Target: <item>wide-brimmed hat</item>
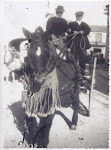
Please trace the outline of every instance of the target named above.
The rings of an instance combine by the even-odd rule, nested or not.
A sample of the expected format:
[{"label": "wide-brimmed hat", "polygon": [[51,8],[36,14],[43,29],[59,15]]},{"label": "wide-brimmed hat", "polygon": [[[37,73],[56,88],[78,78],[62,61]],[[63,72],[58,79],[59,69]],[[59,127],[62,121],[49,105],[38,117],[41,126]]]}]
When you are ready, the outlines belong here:
[{"label": "wide-brimmed hat", "polygon": [[76,17],[83,16],[84,12],[82,11],[78,11],[75,13]]},{"label": "wide-brimmed hat", "polygon": [[55,9],[58,13],[59,12],[63,13],[65,11],[63,6],[59,6],[61,5],[57,6],[57,8]]}]

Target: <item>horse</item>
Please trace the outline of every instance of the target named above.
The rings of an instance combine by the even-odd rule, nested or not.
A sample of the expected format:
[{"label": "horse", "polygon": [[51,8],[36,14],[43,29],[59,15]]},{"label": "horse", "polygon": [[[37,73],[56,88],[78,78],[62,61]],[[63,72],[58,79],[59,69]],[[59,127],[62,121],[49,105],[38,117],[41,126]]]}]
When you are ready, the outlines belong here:
[{"label": "horse", "polygon": [[[44,32],[41,27],[39,27],[32,33],[23,27],[23,32],[26,38],[25,40],[23,38],[23,41],[28,41],[25,45],[27,45],[26,49],[23,49],[26,51],[26,55],[21,59],[17,59],[17,66],[15,66],[10,63],[9,67],[11,71],[16,70],[21,70],[24,81],[25,86],[25,90],[22,94],[23,97],[22,102],[22,106],[24,107],[26,116],[26,123],[27,129],[25,134],[25,138],[26,138],[29,145],[29,147],[34,147],[34,143],[37,143],[37,147],[40,148],[47,148],[47,146],[49,142],[49,133],[55,113],[57,109],[57,108],[61,108],[60,93],[60,88],[63,93],[68,91],[70,88],[70,95],[72,99],[76,99],[76,103],[73,100],[72,105],[75,110],[72,117],[73,126],[77,125],[78,117],[78,106],[79,102],[78,80],[78,76],[77,65],[73,66],[74,62],[72,56],[63,43],[57,44],[56,45],[59,49],[63,56],[65,55],[67,57],[67,61],[64,60],[59,57],[55,52],[55,48],[52,42],[47,41],[47,39]],[[63,74],[66,79],[67,83],[66,85],[62,85],[63,84],[59,81],[62,81],[57,79]],[[73,68],[74,72],[69,74],[68,70],[66,72],[64,68],[66,65],[69,69]],[[36,122],[36,128],[37,130],[34,129],[35,123],[33,122]],[[65,49],[65,52],[62,51],[62,49]],[[76,108],[74,104],[77,104]]]}]

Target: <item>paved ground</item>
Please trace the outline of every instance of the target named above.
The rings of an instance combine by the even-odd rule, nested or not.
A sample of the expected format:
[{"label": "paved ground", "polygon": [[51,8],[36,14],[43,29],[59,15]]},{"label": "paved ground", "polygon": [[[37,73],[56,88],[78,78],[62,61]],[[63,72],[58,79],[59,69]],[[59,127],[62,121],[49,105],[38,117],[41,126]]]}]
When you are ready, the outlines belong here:
[{"label": "paved ground", "polygon": [[[93,96],[91,104],[91,116],[89,117],[84,116],[80,114],[79,113],[79,118],[78,125],[76,130],[70,130],[68,124],[67,125],[67,120],[71,121],[73,111],[72,111],[71,107],[64,107],[55,115],[50,132],[48,148],[108,148],[109,132],[109,109],[108,88],[108,77],[107,72],[104,67],[104,65],[97,65],[96,76],[95,84],[95,88],[93,92]],[[18,142],[23,139],[21,131],[22,132],[23,131],[21,126],[23,125],[24,120],[24,116],[23,111],[21,107],[21,91],[23,88],[21,84],[16,81],[14,83],[10,83],[6,84],[6,81],[3,85],[3,100],[2,104],[3,108],[3,126],[4,138],[3,136],[4,142],[4,147],[7,148],[18,148]],[[86,94],[81,93],[80,95],[80,99],[83,104],[87,107],[88,105],[88,93]],[[16,125],[18,123],[21,128],[22,129],[18,129]],[[64,104],[67,100],[67,98],[64,98]]]}]

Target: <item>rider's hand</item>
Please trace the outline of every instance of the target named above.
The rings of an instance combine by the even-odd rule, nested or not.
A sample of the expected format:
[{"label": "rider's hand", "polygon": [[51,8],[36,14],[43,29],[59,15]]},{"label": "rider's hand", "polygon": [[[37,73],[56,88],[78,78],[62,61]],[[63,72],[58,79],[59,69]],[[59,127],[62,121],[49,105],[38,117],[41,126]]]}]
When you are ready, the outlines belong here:
[{"label": "rider's hand", "polygon": [[68,33],[65,32],[65,40],[66,38],[68,34]]},{"label": "rider's hand", "polygon": [[79,72],[78,77],[79,82],[82,78],[82,76]]},{"label": "rider's hand", "polygon": [[79,31],[80,34],[84,34],[84,31],[80,30],[82,31]]},{"label": "rider's hand", "polygon": [[74,34],[78,34],[80,32],[76,31],[73,31]]},{"label": "rider's hand", "polygon": [[72,30],[69,28],[68,31],[70,34]]}]

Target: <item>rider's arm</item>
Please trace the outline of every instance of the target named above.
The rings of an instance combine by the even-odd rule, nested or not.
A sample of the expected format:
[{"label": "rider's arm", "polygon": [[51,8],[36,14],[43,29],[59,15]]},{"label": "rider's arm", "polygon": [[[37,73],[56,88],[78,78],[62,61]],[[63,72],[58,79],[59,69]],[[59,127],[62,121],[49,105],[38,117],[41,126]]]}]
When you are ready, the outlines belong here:
[{"label": "rider's arm", "polygon": [[52,29],[52,19],[50,17],[47,22],[46,27],[45,36],[48,38],[46,39],[51,39]]},{"label": "rider's arm", "polygon": [[84,30],[84,35],[89,35],[89,34],[91,30],[91,28],[87,25],[89,24],[84,23],[84,27],[83,32]]},{"label": "rider's arm", "polygon": [[68,31],[68,24],[66,20],[64,22],[64,28],[66,30],[64,30],[66,34]]},{"label": "rider's arm", "polygon": [[70,34],[75,33],[73,34],[78,34],[79,33],[75,27],[73,23],[74,22],[70,22],[69,24],[69,28]]},{"label": "rider's arm", "polygon": [[51,34],[52,26],[52,21],[49,17],[49,21],[48,19],[46,27],[46,32],[49,34]]}]

